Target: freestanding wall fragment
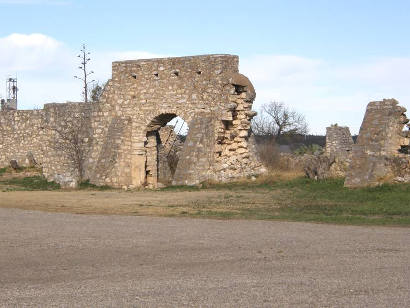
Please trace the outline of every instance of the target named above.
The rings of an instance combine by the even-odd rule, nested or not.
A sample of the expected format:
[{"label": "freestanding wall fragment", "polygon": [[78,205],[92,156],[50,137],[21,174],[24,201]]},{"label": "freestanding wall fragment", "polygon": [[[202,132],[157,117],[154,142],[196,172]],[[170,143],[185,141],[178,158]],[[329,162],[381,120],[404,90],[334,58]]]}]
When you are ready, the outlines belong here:
[{"label": "freestanding wall fragment", "polygon": [[348,127],[343,126],[339,126],[336,124],[326,128],[326,144],[325,153],[329,156],[334,156],[342,158],[350,156],[353,144],[354,143]]},{"label": "freestanding wall fragment", "polygon": [[325,155],[329,158],[330,162],[329,171],[328,176],[335,177],[345,177],[351,160],[352,147],[354,143],[348,127],[343,126],[339,126],[336,124],[326,128],[326,142]]},{"label": "freestanding wall fragment", "polygon": [[361,126],[357,142],[353,147],[352,158],[345,182],[345,186],[350,187],[359,187],[379,185],[386,182],[399,181],[410,181],[410,156],[403,151],[409,144],[409,136],[408,131],[403,131],[403,127],[409,121],[405,115],[406,109],[398,104],[397,100],[391,99],[385,99],[382,101],[377,101],[369,103]]}]

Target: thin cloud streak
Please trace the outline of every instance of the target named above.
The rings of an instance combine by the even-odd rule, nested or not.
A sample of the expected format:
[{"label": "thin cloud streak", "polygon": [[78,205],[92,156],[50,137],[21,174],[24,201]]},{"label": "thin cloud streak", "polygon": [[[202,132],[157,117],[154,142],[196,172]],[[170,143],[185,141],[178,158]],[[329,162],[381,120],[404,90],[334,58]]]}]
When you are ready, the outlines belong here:
[{"label": "thin cloud streak", "polygon": [[15,5],[54,5],[58,6],[63,5],[68,5],[72,3],[70,1],[50,0],[0,0],[0,4]]}]

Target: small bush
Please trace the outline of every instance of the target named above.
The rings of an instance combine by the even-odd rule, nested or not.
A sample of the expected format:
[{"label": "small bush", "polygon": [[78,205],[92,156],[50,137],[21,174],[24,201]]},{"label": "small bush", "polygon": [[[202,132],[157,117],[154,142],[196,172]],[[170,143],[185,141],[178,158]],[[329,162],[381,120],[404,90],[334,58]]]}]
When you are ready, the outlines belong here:
[{"label": "small bush", "polygon": [[324,151],[322,147],[316,144],[312,144],[307,146],[305,145],[303,145],[294,151],[295,154],[300,155],[308,154],[313,155],[319,155],[323,153]]}]

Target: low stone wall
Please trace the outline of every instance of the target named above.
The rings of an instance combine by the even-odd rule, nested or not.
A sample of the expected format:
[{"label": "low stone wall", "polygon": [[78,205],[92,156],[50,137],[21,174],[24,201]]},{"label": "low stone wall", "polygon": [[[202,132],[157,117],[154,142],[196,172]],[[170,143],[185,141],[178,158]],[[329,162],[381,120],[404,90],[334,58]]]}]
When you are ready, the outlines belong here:
[{"label": "low stone wall", "polygon": [[[26,166],[30,164],[28,155],[32,156],[39,167],[42,167],[44,176],[51,181],[56,181],[65,186],[75,187],[78,173],[74,156],[73,141],[78,138],[78,146],[80,150],[85,153],[90,144],[92,139],[89,127],[89,122],[91,110],[91,105],[79,103],[66,103],[64,104],[46,104],[42,110],[33,110],[27,111],[17,110],[0,112],[0,167],[8,166],[11,160],[16,160],[20,166]],[[85,161],[81,162],[86,170]]]},{"label": "low stone wall", "polygon": [[0,167],[8,166],[11,160],[16,160],[20,166],[28,166],[27,155],[31,152],[39,165],[43,163],[45,154],[44,141],[46,134],[44,130],[44,114],[43,110],[34,110],[26,111],[20,110],[18,111],[12,110],[7,111],[5,110],[0,112]]}]

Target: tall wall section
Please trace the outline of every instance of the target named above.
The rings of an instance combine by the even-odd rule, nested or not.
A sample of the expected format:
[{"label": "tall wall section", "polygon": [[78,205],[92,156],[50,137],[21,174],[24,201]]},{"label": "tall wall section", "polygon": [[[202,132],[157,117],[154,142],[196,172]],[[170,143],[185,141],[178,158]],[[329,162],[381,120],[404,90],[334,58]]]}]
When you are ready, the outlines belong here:
[{"label": "tall wall section", "polygon": [[[206,55],[200,56],[156,59],[114,62],[112,76],[103,92],[98,109],[93,110],[92,121],[93,142],[89,164],[94,166],[90,175],[91,182],[101,185],[105,184],[117,187],[131,188],[145,185],[147,162],[149,158],[147,145],[152,148],[152,140],[148,143],[147,134],[164,126],[175,116],[183,118],[189,126],[202,117],[211,119],[210,127],[213,127],[212,138],[216,142],[209,167],[204,169],[197,168],[197,172],[176,172],[193,175],[190,179],[185,178],[183,183],[194,184],[200,180],[210,179],[227,180],[258,172],[260,165],[250,154],[247,147],[249,135],[250,120],[254,114],[250,109],[255,95],[254,89],[248,79],[238,73],[238,57],[231,55]],[[208,156],[207,151],[197,151],[198,155]],[[195,168],[196,164],[190,164],[184,168]],[[189,131],[187,140],[191,139]]]},{"label": "tall wall section", "polygon": [[345,186],[350,187],[375,186],[386,182],[399,181],[410,181],[410,156],[402,151],[409,143],[409,132],[403,130],[405,124],[409,121],[405,115],[406,109],[398,105],[398,101],[391,99],[385,99],[381,101],[370,102],[367,107],[356,144],[353,147],[351,164],[345,182]]}]

